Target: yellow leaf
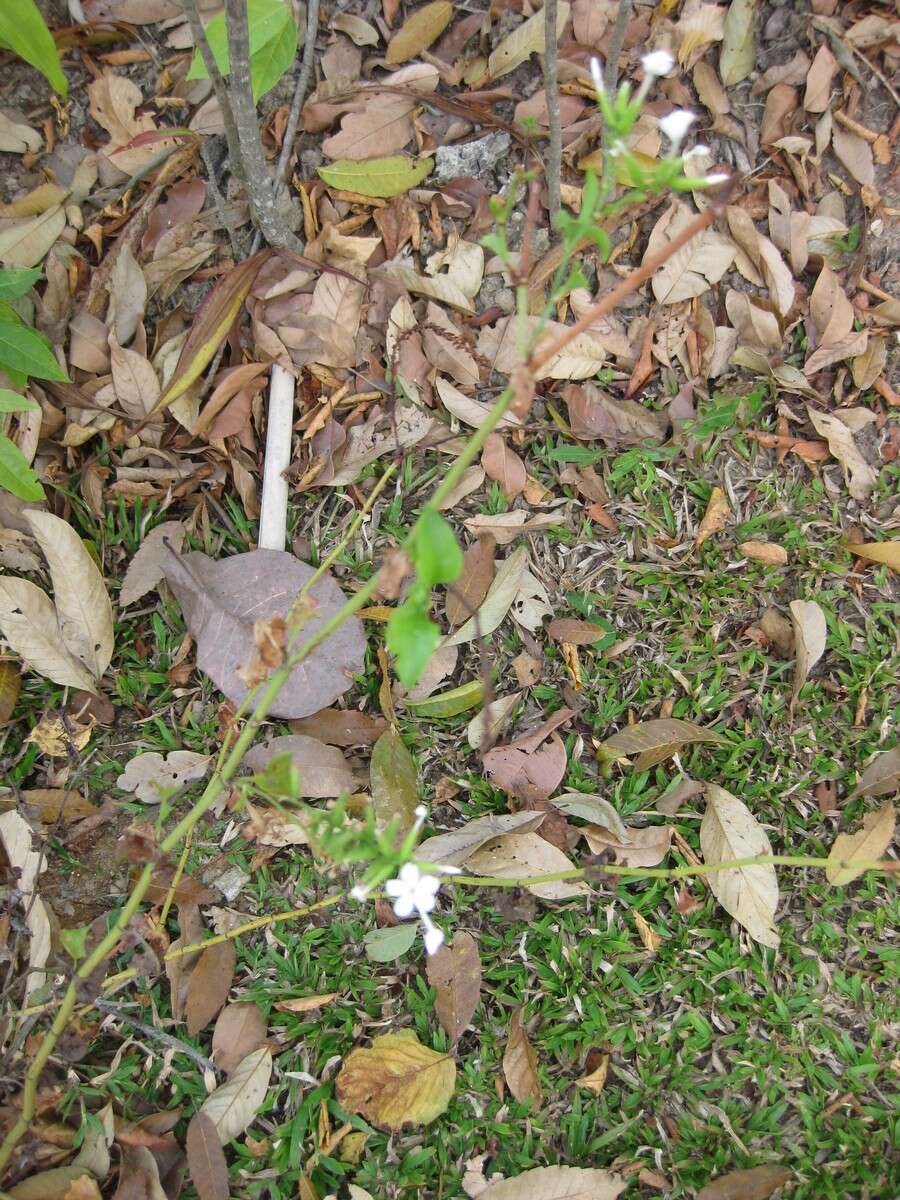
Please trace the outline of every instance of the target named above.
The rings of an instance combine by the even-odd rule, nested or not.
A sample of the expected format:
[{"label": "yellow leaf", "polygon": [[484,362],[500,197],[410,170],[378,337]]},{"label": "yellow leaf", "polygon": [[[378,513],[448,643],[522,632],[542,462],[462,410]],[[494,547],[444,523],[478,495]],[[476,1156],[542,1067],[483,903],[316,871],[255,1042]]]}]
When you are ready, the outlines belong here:
[{"label": "yellow leaf", "polygon": [[862,828],[853,834],[838,834],[828,858],[833,865],[826,867],[825,874],[829,883],[841,887],[865,873],[866,867],[843,866],[850,860],[875,861],[879,859],[893,839],[895,827],[895,811],[891,801],[887,801],[879,810],[867,814],[863,819]]},{"label": "yellow leaf", "polygon": [[633,914],[638,933],[645,948],[651,954],[656,953],[663,941],[662,937],[646,920],[641,913],[635,911]]},{"label": "yellow leaf", "polygon": [[[495,80],[511,72],[529,58],[532,53],[544,53],[545,43],[545,20],[543,11],[538,11],[504,38],[490,56],[488,62],[488,72],[491,79]],[[569,18],[570,5],[563,1],[558,4],[557,17],[557,36],[560,36]]]},{"label": "yellow leaf", "polygon": [[871,543],[847,543],[846,548],[856,556],[887,565],[894,571],[900,573],[900,540]]},{"label": "yellow leaf", "polygon": [[386,54],[387,63],[393,65],[401,64],[418,55],[430,46],[444,30],[451,21],[453,14],[453,6],[449,0],[433,0],[433,2],[414,12],[390,41]]},{"label": "yellow leaf", "polygon": [[584,1087],[598,1094],[604,1089],[607,1078],[609,1065],[609,1054],[604,1054],[598,1067],[592,1072],[582,1077],[575,1081],[576,1086]]},{"label": "yellow leaf", "polygon": [[723,490],[718,487],[712,487],[706,511],[697,532],[695,540],[698,550],[708,538],[714,534],[722,531],[731,512],[727,498]]},{"label": "yellow leaf", "polygon": [[451,1056],[438,1053],[420,1043],[414,1033],[408,1031],[374,1038],[371,1048],[355,1048],[347,1058],[337,1080],[337,1098],[342,1105],[377,1125],[392,1130],[399,1130],[406,1124],[429,1124],[446,1110],[455,1088],[456,1066]]},{"label": "yellow leaf", "polygon": [[400,154],[386,157],[359,161],[343,159],[317,169],[319,174],[328,186],[370,197],[388,198],[404,193],[421,182],[433,169],[435,161],[431,158],[410,159]]},{"label": "yellow leaf", "polygon": [[788,559],[787,551],[780,545],[773,543],[751,540],[739,544],[738,548],[741,554],[756,561],[769,565],[784,565]]}]

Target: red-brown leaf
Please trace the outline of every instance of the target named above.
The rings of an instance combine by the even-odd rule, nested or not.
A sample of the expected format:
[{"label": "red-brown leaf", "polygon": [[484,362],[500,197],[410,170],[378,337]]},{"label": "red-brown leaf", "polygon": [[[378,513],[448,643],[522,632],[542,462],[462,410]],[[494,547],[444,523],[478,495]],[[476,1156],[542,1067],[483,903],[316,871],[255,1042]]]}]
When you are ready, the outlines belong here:
[{"label": "red-brown leaf", "polygon": [[197,1112],[189,1123],[186,1136],[186,1145],[188,1164],[191,1179],[201,1200],[228,1200],[229,1194],[228,1168],[218,1134],[212,1120],[202,1112]]}]

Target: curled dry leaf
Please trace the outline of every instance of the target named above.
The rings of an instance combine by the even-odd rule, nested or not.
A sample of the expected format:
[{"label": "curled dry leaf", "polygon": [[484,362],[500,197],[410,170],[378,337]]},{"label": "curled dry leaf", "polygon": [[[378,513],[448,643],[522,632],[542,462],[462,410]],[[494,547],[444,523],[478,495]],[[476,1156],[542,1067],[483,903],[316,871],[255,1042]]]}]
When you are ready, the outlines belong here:
[{"label": "curled dry leaf", "polygon": [[788,559],[787,551],[784,547],[774,543],[751,540],[738,544],[738,550],[744,556],[767,565],[783,565],[787,563]]},{"label": "curled dry leaf", "polygon": [[163,576],[163,557],[166,542],[176,553],[181,551],[187,531],[181,521],[169,521],[156,526],[144,537],[125,574],[118,600],[120,606],[125,607],[135,602],[157,585]]},{"label": "curled dry leaf", "polygon": [[[198,551],[182,556],[168,552],[164,560],[166,578],[182,606],[186,623],[197,642],[197,663],[230,700],[239,704],[248,692],[236,669],[251,660],[255,649],[254,622],[277,615],[286,618],[298,594],[314,573],[312,568],[282,551],[256,550],[216,562]],[[366,641],[360,621],[353,616],[293,670],[270,711],[275,716],[303,718],[329,704],[350,687],[354,676],[363,672]],[[316,606],[303,628],[302,638],[310,638],[346,602],[343,593],[327,573],[307,594]]]},{"label": "curled dry leaf", "polygon": [[509,1034],[502,1061],[504,1077],[512,1095],[519,1103],[531,1104],[538,1108],[542,1101],[542,1090],[537,1068],[537,1056],[530,1041],[522,1020],[522,1007],[514,1010],[510,1019]]},{"label": "curled dry leaf", "polygon": [[599,751],[606,757],[639,755],[635,768],[641,770],[672,755],[681,746],[698,742],[717,744],[727,744],[727,740],[715,731],[675,718],[662,718],[629,726],[602,742]]},{"label": "curled dry leaf", "polygon": [[419,862],[460,865],[464,863],[483,846],[499,837],[512,832],[529,832],[539,827],[547,814],[537,811],[523,811],[513,814],[492,815],[469,821],[460,829],[424,840],[417,848],[416,855]]},{"label": "curled dry leaf", "polygon": [[888,801],[878,810],[865,815],[861,828],[854,834],[839,834],[828,856],[829,864],[825,870],[826,880],[836,886],[843,886],[862,875],[867,870],[865,866],[843,865],[851,860],[859,860],[863,862],[874,862],[879,860],[893,840],[896,822],[896,816],[892,801]]},{"label": "curled dry leaf", "polygon": [[478,1005],[481,990],[482,968],[476,940],[466,931],[456,931],[451,945],[445,944],[427,958],[427,976],[429,984],[435,989],[435,1011],[443,1028],[453,1043],[457,1042],[467,1028]]},{"label": "curled dry leaf", "polygon": [[808,411],[810,420],[817,433],[827,441],[829,450],[833,457],[838,460],[843,468],[846,483],[851,496],[861,502],[866,501],[878,482],[878,472],[865,461],[855,443],[850,428],[836,416],[819,412],[809,406]]},{"label": "curled dry leaf", "polygon": [[337,1099],[344,1107],[380,1127],[395,1131],[407,1124],[429,1124],[446,1110],[455,1089],[456,1067],[452,1058],[424,1046],[411,1031],[376,1037],[369,1048],[355,1048],[348,1056],[336,1080]]},{"label": "curled dry leaf", "polygon": [[599,796],[587,793],[575,792],[567,792],[553,798],[549,803],[559,811],[569,816],[579,817],[596,825],[600,825],[611,832],[618,841],[624,844],[629,841],[629,833],[618,813],[608,801]]},{"label": "curled dry leaf", "polygon": [[[774,922],[778,901],[778,885],[775,870],[771,864],[717,870],[709,873],[705,877],[713,894],[725,910],[746,929],[752,938],[764,945],[777,948],[780,940]],[[700,841],[705,863],[709,865],[773,854],[768,836],[743,802],[729,792],[715,784],[706,784],[707,805],[700,829]]]},{"label": "curled dry leaf", "polygon": [[499,567],[480,608],[448,640],[449,645],[459,645],[490,634],[502,623],[518,593],[528,562],[528,551],[526,547],[521,547],[509,556]]},{"label": "curled dry leaf", "polygon": [[467,730],[467,742],[473,750],[484,751],[492,746],[508,723],[511,716],[521,697],[522,692],[518,691],[505,696],[493,697],[481,712],[470,721]]},{"label": "curled dry leaf", "polygon": [[823,611],[815,601],[794,600],[790,605],[790,611],[794,634],[796,652],[796,664],[789,712],[793,714],[801,690],[813,666],[818,662],[825,650],[827,641],[827,625]]},{"label": "curled dry leaf", "polygon": [[225,1145],[245,1131],[252,1121],[265,1098],[272,1071],[272,1054],[268,1048],[260,1048],[252,1052],[239,1063],[230,1079],[212,1092],[203,1103],[200,1110],[213,1122],[221,1144]]},{"label": "curled dry leaf", "polygon": [[711,491],[706,510],[696,534],[695,543],[698,550],[709,537],[723,530],[731,513],[729,502],[723,490],[716,485]]},{"label": "curled dry leaf", "polygon": [[582,831],[592,853],[601,854],[609,849],[614,853],[616,864],[627,867],[654,867],[664,860],[670,849],[673,831],[670,826],[625,827],[625,836],[621,838],[601,825],[588,825]]}]

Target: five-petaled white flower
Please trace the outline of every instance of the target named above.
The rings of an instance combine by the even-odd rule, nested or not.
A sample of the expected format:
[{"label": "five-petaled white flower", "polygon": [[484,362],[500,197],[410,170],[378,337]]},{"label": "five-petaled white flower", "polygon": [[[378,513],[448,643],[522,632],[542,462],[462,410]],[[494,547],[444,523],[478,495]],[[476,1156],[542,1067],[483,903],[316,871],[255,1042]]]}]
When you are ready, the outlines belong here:
[{"label": "five-petaled white flower", "polygon": [[422,923],[427,954],[434,954],[444,941],[444,934],[432,921],[429,914],[435,909],[437,893],[442,881],[435,875],[423,874],[415,864],[407,863],[402,866],[396,879],[387,880],[384,891],[392,898],[394,913],[403,920],[417,912]]},{"label": "five-petaled white flower", "polygon": [[666,76],[672,69],[675,61],[672,55],[666,50],[655,50],[641,57],[641,64],[646,74],[656,77]]},{"label": "five-petaled white flower", "polygon": [[694,113],[683,109],[677,109],[659,120],[659,126],[662,132],[671,141],[670,155],[675,157],[686,134],[696,118]]}]

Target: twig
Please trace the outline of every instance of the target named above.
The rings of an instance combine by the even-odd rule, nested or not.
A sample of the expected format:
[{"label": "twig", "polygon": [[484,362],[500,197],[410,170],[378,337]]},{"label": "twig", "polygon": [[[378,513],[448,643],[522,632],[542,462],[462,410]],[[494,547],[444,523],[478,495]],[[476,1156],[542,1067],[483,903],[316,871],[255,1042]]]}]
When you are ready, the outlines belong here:
[{"label": "twig", "polygon": [[256,222],[266,241],[273,247],[286,247],[299,252],[302,245],[279,216],[275,203],[275,194],[263,152],[251,79],[248,15],[246,0],[227,0],[226,7],[230,73],[230,96],[243,167],[242,177]]},{"label": "twig", "polygon": [[543,66],[545,93],[549,125],[549,143],[547,152],[546,171],[549,210],[551,229],[555,228],[561,207],[561,179],[562,157],[560,108],[559,104],[558,71],[557,0],[545,0],[544,8],[545,30],[545,50]]},{"label": "twig", "polygon": [[220,224],[225,230],[228,237],[235,262],[240,258],[240,252],[233,224],[228,218],[227,207],[216,176],[216,165],[212,157],[208,139],[204,137],[200,143],[200,152],[206,169],[208,182],[215,210]]},{"label": "twig", "polygon": [[275,177],[274,188],[276,198],[285,183],[290,155],[299,125],[301,111],[312,76],[315,57],[315,44],[318,31],[320,0],[308,0],[307,23],[301,69],[298,77],[284,134]]},{"label": "twig", "polygon": [[199,51],[219,105],[225,129],[232,173],[241,179],[245,175],[241,153],[241,145],[237,130],[235,118],[225,82],[207,38],[198,11],[196,0],[181,0],[191,28],[195,48]]},{"label": "twig", "polygon": [[203,1069],[215,1072],[216,1066],[209,1058],[178,1038],[141,1021],[110,1001],[99,998],[93,1002],[96,1008],[130,1025],[145,1036],[157,1041],[170,1048],[189,1057]]},{"label": "twig", "polygon": [[633,11],[633,0],[620,0],[616,17],[609,44],[604,74],[604,82],[607,93],[614,94],[618,85],[618,77],[619,61],[623,47],[628,25]]}]

